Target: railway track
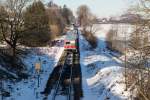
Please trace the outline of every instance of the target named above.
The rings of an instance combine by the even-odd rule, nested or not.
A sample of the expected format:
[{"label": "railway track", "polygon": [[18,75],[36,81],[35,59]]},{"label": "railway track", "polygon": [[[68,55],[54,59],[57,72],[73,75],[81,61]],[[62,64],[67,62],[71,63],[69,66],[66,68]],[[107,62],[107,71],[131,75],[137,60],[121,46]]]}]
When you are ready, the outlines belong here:
[{"label": "railway track", "polygon": [[[64,52],[59,61],[56,67],[55,67],[50,75],[46,85],[45,90],[41,93],[44,94],[45,94],[45,96],[43,100],[56,100],[60,100],[60,98],[58,99],[58,96],[61,95],[65,96],[67,98],[64,100],[81,100],[79,99],[83,96],[82,89],[82,77],[80,63],[80,56],[79,47],[77,47],[77,52],[69,51],[64,51]],[[77,46],[79,46],[79,41],[77,38]],[[48,96],[50,93],[52,97],[50,98],[48,98]],[[51,92],[52,90],[52,94]]]},{"label": "railway track", "polygon": [[64,63],[60,71],[59,77],[57,83],[56,81],[56,86],[54,90],[53,97],[52,95],[52,100],[56,100],[57,99],[57,95],[59,91],[59,89],[64,88],[67,93],[67,100],[73,100],[73,88],[72,77],[73,79],[72,74],[72,68],[74,64],[74,53],[72,52],[67,52]]},{"label": "railway track", "polygon": [[[45,96],[43,100],[49,100],[47,95],[51,93],[52,97],[50,100],[60,100],[56,98],[60,94],[64,95],[65,97],[66,95],[66,100],[74,100],[74,77],[75,79],[74,74],[74,69],[76,62],[77,64],[76,57],[77,53],[69,51],[64,51],[64,52],[61,58],[60,59],[58,64],[54,69],[50,76],[45,89],[44,92],[41,93],[46,95]],[[53,90],[52,94],[51,91],[51,90]],[[61,91],[62,93],[59,92]]]}]

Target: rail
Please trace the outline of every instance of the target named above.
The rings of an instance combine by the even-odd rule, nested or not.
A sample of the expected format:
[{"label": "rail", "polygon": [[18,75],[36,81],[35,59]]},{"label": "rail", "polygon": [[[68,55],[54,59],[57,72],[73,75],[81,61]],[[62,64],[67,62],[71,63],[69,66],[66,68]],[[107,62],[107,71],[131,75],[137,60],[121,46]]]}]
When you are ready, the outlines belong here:
[{"label": "rail", "polygon": [[66,54],[64,62],[61,68],[58,80],[56,84],[56,87],[53,94],[52,99],[53,100],[55,100],[60,86],[60,84],[62,80],[63,72],[65,67],[68,66],[70,68],[69,79],[70,81],[69,82],[68,91],[67,100],[72,100],[73,96],[72,98],[73,94],[73,80],[72,82],[73,78],[72,80],[73,70],[72,69],[74,65],[74,53],[72,52],[67,52],[67,54]]},{"label": "rail", "polygon": [[[67,57],[66,57],[62,66],[58,80],[56,86],[55,91],[54,89],[54,93],[52,99],[53,100],[55,100],[58,90],[60,85],[60,80],[61,82],[62,75],[66,61]],[[65,54],[64,54],[64,55],[68,56]]]},{"label": "rail", "polygon": [[68,100],[72,100],[72,96],[73,92],[72,94],[73,86],[73,81],[72,77],[73,73],[72,74],[72,69],[74,65],[74,54],[72,54],[72,65],[70,67],[70,71],[71,69],[70,74],[70,83],[69,87]]}]

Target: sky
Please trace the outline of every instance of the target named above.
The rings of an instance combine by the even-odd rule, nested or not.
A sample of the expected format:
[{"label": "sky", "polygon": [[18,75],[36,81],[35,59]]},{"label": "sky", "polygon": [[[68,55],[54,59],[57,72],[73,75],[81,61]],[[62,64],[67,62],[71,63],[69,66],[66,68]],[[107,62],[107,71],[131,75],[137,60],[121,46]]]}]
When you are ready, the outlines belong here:
[{"label": "sky", "polygon": [[[64,4],[68,5],[66,6],[71,9],[74,13],[75,14],[77,9],[79,6],[84,4],[88,6],[90,8],[91,12],[95,14],[96,16],[100,17],[104,17],[115,16],[119,14],[119,15],[124,12],[125,12],[128,7],[130,2],[129,1],[131,0],[53,0],[53,2],[59,5],[63,6]],[[46,2],[51,0],[45,0]]]},{"label": "sky", "polygon": [[[50,1],[52,1],[57,4],[61,6],[65,5],[64,4],[73,11],[74,14],[76,14],[76,12],[77,8],[81,5],[86,5],[90,8],[91,12],[97,16],[98,17],[105,17],[116,16],[120,15],[125,12],[132,2],[133,1],[135,0],[42,0],[40,0],[45,2],[43,3],[46,3]],[[4,1],[2,0],[0,0],[0,1]]]}]

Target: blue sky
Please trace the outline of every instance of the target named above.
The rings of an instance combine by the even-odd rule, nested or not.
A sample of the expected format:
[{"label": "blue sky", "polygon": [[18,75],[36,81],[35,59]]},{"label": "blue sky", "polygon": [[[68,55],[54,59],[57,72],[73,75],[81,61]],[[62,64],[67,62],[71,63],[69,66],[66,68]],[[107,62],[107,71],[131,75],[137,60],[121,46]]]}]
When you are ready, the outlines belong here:
[{"label": "blue sky", "polygon": [[[128,8],[132,1],[136,1],[134,0],[53,0],[54,2],[55,3],[61,6],[63,6],[65,3],[74,13],[75,15],[76,13],[76,11],[79,6],[84,4],[88,6],[90,8],[91,12],[95,14],[96,16],[101,17],[106,17],[119,15],[124,12],[125,12],[127,8]],[[51,1],[49,0],[43,0],[41,0],[46,2],[44,3]],[[4,1],[2,0],[0,0],[0,1]]]},{"label": "blue sky", "polygon": [[[57,4],[63,6],[65,3],[67,6],[68,7],[74,11],[75,14],[76,10],[80,5],[85,4],[90,7],[91,12],[93,12],[96,16],[103,17],[107,16],[116,15],[123,13],[125,11],[126,11],[127,8],[129,4],[129,0],[52,0]],[[50,0],[46,0],[44,1],[48,1]]]}]

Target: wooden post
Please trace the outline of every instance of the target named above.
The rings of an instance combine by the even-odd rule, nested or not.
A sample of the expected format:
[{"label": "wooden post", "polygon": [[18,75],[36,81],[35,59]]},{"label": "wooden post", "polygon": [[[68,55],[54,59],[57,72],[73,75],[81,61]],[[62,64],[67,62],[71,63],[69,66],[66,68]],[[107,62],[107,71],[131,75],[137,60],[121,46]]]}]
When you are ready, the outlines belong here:
[{"label": "wooden post", "polygon": [[35,69],[38,75],[38,80],[37,78],[38,82],[38,88],[40,84],[40,74],[41,64],[39,63],[35,63]]}]

